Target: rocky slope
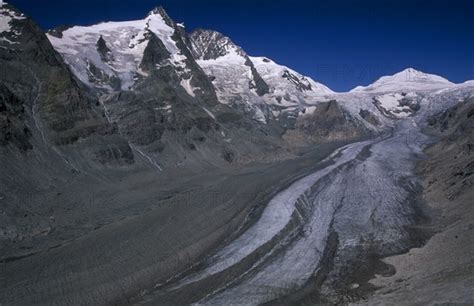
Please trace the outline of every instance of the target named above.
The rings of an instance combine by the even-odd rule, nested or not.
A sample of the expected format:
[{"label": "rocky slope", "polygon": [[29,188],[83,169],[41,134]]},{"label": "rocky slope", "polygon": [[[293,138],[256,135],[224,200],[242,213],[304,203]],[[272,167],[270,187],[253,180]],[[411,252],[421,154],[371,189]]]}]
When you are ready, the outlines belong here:
[{"label": "rocky slope", "polygon": [[182,167],[203,168],[207,165],[220,166],[231,163],[246,163],[250,161],[268,161],[291,156],[280,137],[280,128],[261,124],[249,116],[219,101],[212,83],[197,61],[199,49],[193,44],[181,25],[173,22],[160,6],[153,10],[142,20],[126,22],[109,22],[87,27],[76,26],[65,29],[51,31],[48,37],[74,73],[90,90],[98,95],[110,123],[117,124],[120,134],[129,141],[130,145],[152,162],[159,169]]},{"label": "rocky slope", "polygon": [[[322,102],[309,109],[304,109],[297,118],[294,128],[289,130],[285,133],[284,137],[295,145],[305,145],[308,138],[315,142],[319,143],[327,141],[336,141],[349,138],[356,139],[361,136],[370,135],[371,131],[363,124],[359,121],[355,119],[344,109],[340,105],[335,99],[328,102]],[[378,121],[372,121],[375,126]]]},{"label": "rocky slope", "polygon": [[16,241],[44,236],[51,231],[55,220],[42,209],[53,210],[50,196],[68,182],[90,171],[112,169],[119,170],[135,164],[135,157],[129,145],[119,134],[115,125],[111,124],[104,118],[102,108],[87,95],[50,44],[42,30],[30,19],[8,4],[3,4],[0,8],[0,19],[3,25],[8,25],[0,33],[0,66],[8,72],[0,74],[0,164],[3,172],[0,178],[0,191],[2,202],[2,219],[0,232],[3,258],[15,253],[19,250],[15,245]]},{"label": "rocky slope", "polygon": [[[16,130],[12,131],[16,138],[22,137],[24,143],[28,142],[29,136],[35,132],[40,134],[43,142],[56,145],[67,145],[76,143],[78,139],[96,135],[105,138],[114,136],[114,128],[102,116],[102,111],[82,90],[51,45],[42,31],[36,26],[32,20],[24,16],[13,7],[5,3],[0,9],[2,20],[8,20],[9,29],[0,32],[0,58],[3,70],[10,73],[2,73],[0,80],[2,87],[3,105],[2,109],[8,126],[8,121],[14,121],[9,128],[16,126]],[[22,120],[24,132],[21,137],[17,131]]]}]

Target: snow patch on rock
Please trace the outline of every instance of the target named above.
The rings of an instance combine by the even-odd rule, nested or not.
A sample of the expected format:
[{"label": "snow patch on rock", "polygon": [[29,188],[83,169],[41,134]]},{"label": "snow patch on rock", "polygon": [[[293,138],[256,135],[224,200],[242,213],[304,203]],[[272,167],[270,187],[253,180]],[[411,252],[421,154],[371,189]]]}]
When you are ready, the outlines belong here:
[{"label": "snow patch on rock", "polygon": [[[17,31],[15,31],[12,27],[11,21],[16,20],[21,20],[27,18],[21,13],[19,13],[9,9],[3,6],[6,2],[1,2],[0,5],[0,34],[4,33],[5,32],[13,32],[15,36],[16,35],[21,35],[21,32]],[[4,39],[5,41],[9,41],[10,40]]]},{"label": "snow patch on rock", "polygon": [[393,93],[391,94],[387,94],[374,97],[374,102],[380,109],[384,114],[398,118],[403,118],[409,116],[415,112],[413,101],[412,103],[410,99],[416,97],[416,94],[412,93],[408,94]]},{"label": "snow patch on rock", "polygon": [[194,90],[197,89],[192,86],[190,82],[192,77],[188,79],[182,79],[180,83],[180,84],[190,96],[195,97],[195,95]]}]

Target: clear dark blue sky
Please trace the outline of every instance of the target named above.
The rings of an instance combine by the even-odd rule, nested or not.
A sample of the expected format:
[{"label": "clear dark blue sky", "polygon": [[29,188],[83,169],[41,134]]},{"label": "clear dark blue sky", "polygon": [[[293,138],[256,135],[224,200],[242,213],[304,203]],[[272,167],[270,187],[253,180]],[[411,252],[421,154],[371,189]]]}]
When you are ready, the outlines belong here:
[{"label": "clear dark blue sky", "polygon": [[85,25],[102,21],[140,19],[151,9],[158,5],[164,6],[170,16],[177,22],[184,22],[188,30],[199,27],[217,30],[228,36],[251,55],[266,56],[299,72],[310,76],[337,91],[346,91],[358,85],[366,85],[383,75],[392,74],[408,67],[443,76],[456,83],[474,78],[474,1],[446,0],[442,1],[398,0],[348,0],[344,1],[252,0],[231,1],[226,0],[26,0],[6,0],[34,18],[43,28],[47,29],[63,24],[78,24]]}]

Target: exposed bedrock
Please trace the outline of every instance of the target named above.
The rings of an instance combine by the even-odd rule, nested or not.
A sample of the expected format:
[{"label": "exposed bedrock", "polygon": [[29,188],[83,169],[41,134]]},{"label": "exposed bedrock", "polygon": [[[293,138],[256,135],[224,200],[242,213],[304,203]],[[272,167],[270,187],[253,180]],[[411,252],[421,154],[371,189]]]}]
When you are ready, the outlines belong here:
[{"label": "exposed bedrock", "polygon": [[371,133],[364,125],[357,121],[342,108],[336,100],[332,100],[327,102],[322,102],[317,105],[312,113],[304,114],[297,118],[293,129],[288,130],[283,137],[291,143],[295,144],[304,145],[310,143],[317,143],[334,141],[339,140],[356,140],[364,137],[368,137]]}]

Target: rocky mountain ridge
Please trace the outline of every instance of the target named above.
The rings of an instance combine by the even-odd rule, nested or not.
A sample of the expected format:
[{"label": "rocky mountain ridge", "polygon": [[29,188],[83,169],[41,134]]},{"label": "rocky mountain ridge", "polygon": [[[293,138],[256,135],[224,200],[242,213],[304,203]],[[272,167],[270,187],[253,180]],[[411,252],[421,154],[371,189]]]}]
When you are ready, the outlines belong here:
[{"label": "rocky mountain ridge", "polygon": [[[440,77],[423,73],[410,68],[391,76],[382,77],[372,85],[345,93],[335,93],[325,86],[265,57],[252,57],[223,34],[210,30],[197,29],[188,34],[183,25],[173,21],[162,7],[156,7],[143,19],[132,21],[106,22],[90,26],[68,26],[49,31],[46,36],[74,75],[68,77],[75,88],[74,96],[87,102],[77,110],[95,115],[80,114],[85,127],[71,129],[56,143],[71,143],[97,128],[96,120],[102,121],[120,137],[126,141],[136,154],[143,156],[159,169],[211,163],[217,165],[288,158],[294,154],[293,146],[303,147],[322,142],[356,139],[379,133],[393,125],[397,119],[413,115],[421,109],[427,95],[441,94],[444,89],[454,91],[472,87],[469,83],[456,85]],[[6,50],[14,50],[16,42],[10,40],[22,38],[18,31],[5,28],[0,35]],[[31,20],[5,3],[2,7],[4,24],[8,25],[15,14],[31,24]],[[65,66],[47,42],[43,41],[46,56],[55,58],[57,65]],[[42,112],[42,102],[34,106],[35,117],[45,116],[54,117],[54,113]],[[20,123],[8,124],[15,137],[19,137]],[[61,115],[55,121],[64,120],[62,114],[71,112],[57,109]],[[75,124],[55,122],[54,126],[66,125],[71,127]],[[336,121],[339,131],[336,137],[333,129]],[[49,135],[51,131],[41,131],[42,136]],[[92,121],[86,116],[99,116]],[[44,35],[36,28],[37,35]],[[24,129],[24,138],[29,133]],[[51,111],[57,108],[46,108]]]},{"label": "rocky mountain ridge", "polygon": [[[167,102],[169,96],[162,96],[163,79],[176,91],[180,91],[193,109],[197,104],[207,119],[224,126],[217,118],[242,118],[251,131],[264,130],[264,134],[270,136],[269,142],[283,149],[287,143],[305,146],[317,142],[341,139],[355,139],[379,132],[392,124],[390,120],[411,115],[419,109],[419,101],[425,93],[436,89],[454,87],[452,83],[440,77],[426,74],[410,68],[391,76],[383,77],[365,89],[360,88],[347,93],[336,93],[319,83],[265,57],[251,57],[229,38],[216,31],[200,29],[187,33],[183,25],[173,21],[161,6],[150,12],[144,19],[133,21],[107,22],[85,27],[75,26],[50,31],[48,37],[55,48],[62,56],[73,72],[91,90],[100,96],[110,115],[121,127],[120,118],[112,113],[121,105],[113,102],[114,96],[127,97],[139,95],[141,100],[152,101],[145,111],[142,107],[140,118],[158,116],[164,122],[172,120],[169,116],[175,116],[174,103]],[[319,125],[318,131],[300,128],[309,125],[305,121],[325,120],[324,105],[330,101],[337,104],[342,116],[341,131],[336,138],[329,136],[332,132]],[[162,125],[155,128],[153,141],[145,143],[128,138],[138,146],[147,145],[142,149],[157,159],[165,146],[159,138],[168,128]],[[225,145],[232,156],[247,160],[250,153],[241,153],[230,145]],[[242,137],[241,133],[233,137],[222,136],[222,131],[215,131],[228,143]],[[133,134],[129,125],[124,123],[122,131],[129,135]],[[143,135],[143,128],[135,124],[133,129]],[[175,163],[181,163],[186,156],[182,155]],[[139,120],[148,126],[152,123],[146,120]],[[121,111],[121,117],[128,116]],[[318,107],[317,115],[312,115]],[[386,89],[392,91],[383,94]]]}]

